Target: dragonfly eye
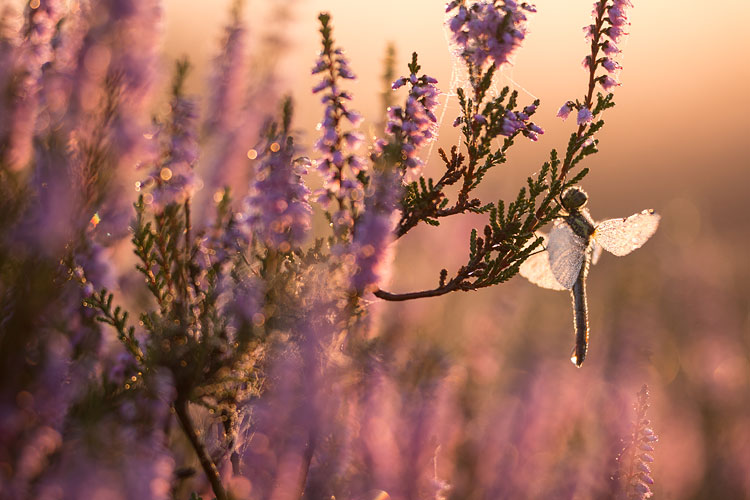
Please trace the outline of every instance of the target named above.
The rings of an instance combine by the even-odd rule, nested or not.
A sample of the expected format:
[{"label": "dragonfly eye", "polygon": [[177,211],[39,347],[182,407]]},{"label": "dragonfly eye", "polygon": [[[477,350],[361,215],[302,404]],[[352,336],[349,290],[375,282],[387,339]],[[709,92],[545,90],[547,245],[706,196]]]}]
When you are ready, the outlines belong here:
[{"label": "dragonfly eye", "polygon": [[562,201],[563,207],[567,210],[573,210],[581,208],[587,203],[588,197],[584,190],[578,187],[570,187],[563,192],[562,197]]}]

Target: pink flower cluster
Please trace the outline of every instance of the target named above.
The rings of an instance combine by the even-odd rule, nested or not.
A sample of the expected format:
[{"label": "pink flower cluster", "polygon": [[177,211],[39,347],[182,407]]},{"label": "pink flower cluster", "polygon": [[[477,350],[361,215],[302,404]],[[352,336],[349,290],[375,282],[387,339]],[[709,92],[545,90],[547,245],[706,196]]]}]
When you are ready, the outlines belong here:
[{"label": "pink flower cluster", "polygon": [[[32,141],[36,126],[41,87],[42,68],[50,62],[52,54],[51,41],[57,29],[57,25],[62,15],[62,6],[60,0],[47,0],[42,2],[35,9],[27,5],[21,41],[10,39],[5,47],[0,48],[0,88],[8,85],[9,94],[16,98],[14,106],[4,109],[11,101],[0,102],[0,115],[4,116],[3,122],[0,126],[0,142],[7,142],[8,148],[0,153],[0,161],[5,161],[15,169],[20,169],[26,166],[32,155]],[[16,50],[7,50],[17,43]]]},{"label": "pink flower cluster", "polygon": [[342,132],[342,123],[345,118],[355,129],[363,122],[360,114],[348,108],[345,103],[353,98],[351,94],[339,87],[338,79],[356,79],[342,50],[327,46],[321,54],[313,69],[311,74],[323,74],[323,78],[313,89],[313,93],[324,92],[321,100],[325,105],[324,117],[318,127],[322,134],[314,148],[322,155],[318,162],[318,171],[323,175],[326,191],[319,201],[324,202],[332,196],[345,197],[359,186],[356,181],[344,177],[343,171],[347,164],[355,176],[365,166],[361,157],[352,153],[346,155],[343,151],[345,145],[350,151],[357,150],[363,139],[363,135],[355,130]]},{"label": "pink flower cluster", "polygon": [[536,141],[539,135],[544,133],[542,128],[532,122],[528,122],[529,118],[536,110],[537,106],[533,104],[525,107],[521,112],[507,111],[504,116],[501,134],[509,137],[519,132],[531,140]]},{"label": "pink flower cluster", "polygon": [[299,162],[293,162],[294,149],[291,144],[281,145],[273,142],[268,155],[261,164],[256,174],[252,192],[246,201],[249,211],[247,220],[253,233],[265,244],[285,253],[302,242],[310,225],[311,209],[308,200],[310,192],[299,176],[307,172]]},{"label": "pink flower cluster", "polygon": [[195,103],[192,99],[179,95],[173,98],[171,105],[171,114],[170,121],[163,129],[159,131],[157,135],[168,134],[165,157],[151,165],[151,170],[148,177],[137,186],[140,187],[152,187],[152,205],[156,211],[162,210],[171,203],[181,203],[194,194],[200,182],[193,168],[198,159],[198,147],[196,129],[196,123],[197,115]]},{"label": "pink flower cluster", "polygon": [[[593,15],[594,23],[583,28],[586,39],[592,42],[592,53],[584,58],[583,65],[591,74],[594,82],[599,84],[607,93],[620,84],[613,75],[623,67],[612,58],[621,52],[618,46],[623,36],[627,35],[626,28],[629,24],[626,14],[626,9],[633,6],[630,0],[599,0],[594,5]],[[568,101],[562,105],[557,114],[557,116],[565,120],[573,110],[577,110],[577,122],[579,126],[587,125],[593,121],[593,117],[590,107],[574,101]],[[607,73],[594,78],[599,66],[603,67]],[[604,56],[598,57],[600,50]]]},{"label": "pink flower cluster", "polygon": [[456,11],[447,22],[459,55],[468,63],[481,68],[488,60],[498,68],[509,61],[514,51],[521,45],[526,33],[526,12],[536,12],[535,6],[524,2],[518,3],[513,0],[481,0],[467,5],[466,0],[452,0],[446,7],[447,14]]},{"label": "pink flower cluster", "polygon": [[[411,87],[404,106],[393,106],[388,109],[387,116],[386,132],[394,138],[396,142],[400,144],[402,151],[406,158],[405,166],[409,168],[420,168],[424,163],[417,155],[418,149],[436,138],[437,120],[434,111],[438,103],[437,98],[440,92],[435,85],[437,80],[426,75],[418,77],[413,72],[408,78],[404,77],[398,79],[392,85],[393,90],[403,87],[408,82]],[[387,142],[386,140],[380,138],[375,145],[377,151],[382,152]]]},{"label": "pink flower cluster", "polygon": [[[599,1],[595,3],[593,14],[596,21],[606,14],[601,22],[585,27],[584,31],[588,40],[596,39],[601,40],[598,45],[604,54],[601,58],[596,59],[593,71],[600,65],[609,73],[598,77],[596,80],[606,92],[620,84],[612,75],[622,67],[612,57],[621,52],[618,46],[621,40],[627,33],[626,29],[629,24],[626,14],[626,9],[633,6],[630,0],[612,0],[611,3]],[[592,56],[588,55],[583,61],[584,67],[591,70]]]},{"label": "pink flower cluster", "polygon": [[359,291],[373,291],[384,277],[388,264],[388,248],[394,237],[392,216],[396,208],[401,192],[401,175],[393,169],[386,170],[374,172],[371,178],[370,191],[365,200],[365,210],[356,226],[353,242],[353,253],[355,257],[355,268],[352,278],[352,285]]}]

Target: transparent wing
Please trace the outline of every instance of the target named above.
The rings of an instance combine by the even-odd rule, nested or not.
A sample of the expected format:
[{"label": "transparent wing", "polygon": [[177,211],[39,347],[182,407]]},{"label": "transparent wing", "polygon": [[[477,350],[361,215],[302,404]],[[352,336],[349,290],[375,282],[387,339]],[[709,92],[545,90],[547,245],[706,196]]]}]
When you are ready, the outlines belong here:
[{"label": "transparent wing", "polygon": [[602,249],[601,245],[597,244],[596,241],[593,241],[592,248],[592,256],[591,261],[592,265],[596,265],[602,253]]},{"label": "transparent wing", "polygon": [[[527,258],[520,267],[519,273],[533,284],[545,288],[555,290],[563,290],[567,289],[559,283],[552,272],[550,264],[548,251],[544,250],[536,253]],[[546,248],[548,244],[548,240],[547,236],[540,233],[535,233],[536,236],[543,239],[543,244]]]},{"label": "transparent wing", "polygon": [[547,247],[547,251],[549,255],[549,264],[552,272],[558,283],[566,289],[571,289],[576,281],[585,258],[585,255],[587,243],[584,238],[578,236],[564,220],[557,219],[550,234]]},{"label": "transparent wing", "polygon": [[609,252],[617,256],[623,256],[642,246],[655,232],[659,224],[660,216],[651,210],[645,210],[641,213],[622,219],[612,219],[604,221],[597,225],[593,237],[600,246]]}]

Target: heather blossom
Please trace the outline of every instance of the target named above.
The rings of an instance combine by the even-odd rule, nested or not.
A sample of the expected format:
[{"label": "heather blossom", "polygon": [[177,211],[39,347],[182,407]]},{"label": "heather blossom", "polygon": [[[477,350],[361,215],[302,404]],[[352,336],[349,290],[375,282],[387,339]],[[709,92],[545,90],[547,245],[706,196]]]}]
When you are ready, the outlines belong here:
[{"label": "heather blossom", "polygon": [[[519,133],[533,141],[538,140],[538,136],[544,133],[543,129],[534,123],[529,121],[531,116],[535,113],[538,106],[538,100],[534,103],[525,107],[520,111],[515,111],[508,109],[503,109],[499,119],[500,126],[497,132],[501,136],[511,137]],[[488,117],[482,114],[478,113],[471,116],[471,125],[478,129],[489,125]],[[452,126],[457,127],[466,121],[463,116],[458,116]]]},{"label": "heather blossom", "polygon": [[[591,83],[587,96],[583,103],[578,101],[567,101],[560,109],[557,116],[563,119],[567,118],[572,109],[578,109],[578,123],[580,127],[593,122],[592,110],[593,84],[598,83],[605,91],[609,92],[620,84],[612,75],[623,68],[612,57],[621,52],[617,45],[626,33],[625,28],[629,23],[626,14],[626,9],[633,6],[630,0],[600,0],[595,2],[593,12],[594,23],[583,28],[586,39],[592,41],[592,52],[583,59],[583,66],[591,75]],[[609,74],[596,76],[599,66],[603,67]],[[598,57],[600,49],[605,56]]]},{"label": "heather blossom", "polygon": [[183,94],[183,87],[189,64],[183,61],[178,63],[173,90],[170,115],[168,123],[162,126],[155,136],[157,140],[163,136],[165,152],[160,159],[152,164],[148,178],[137,184],[137,189],[152,188],[146,200],[153,205],[156,211],[162,211],[168,204],[185,202],[196,191],[200,182],[195,173],[193,168],[198,159],[197,126],[197,112],[194,100]]},{"label": "heather blossom", "polygon": [[[71,71],[66,77],[71,79],[71,87],[74,99],[68,111],[78,115],[78,119],[85,120],[85,115],[102,106],[107,113],[104,117],[111,131],[110,141],[124,160],[140,150],[143,145],[144,123],[142,111],[147,104],[154,86],[158,60],[156,48],[160,33],[161,7],[156,0],[109,0],[92,5],[81,6],[80,24],[74,28],[82,30],[80,46],[74,42],[66,49],[79,51],[75,67],[62,69]],[[87,134],[96,135],[96,131],[89,130],[81,136],[88,140]],[[106,99],[113,101],[110,105],[101,106]]]},{"label": "heather blossom", "polygon": [[627,498],[632,499],[644,500],[653,497],[651,489],[654,482],[651,476],[651,464],[654,460],[653,455],[655,443],[658,441],[658,437],[650,426],[652,422],[645,416],[649,406],[649,393],[647,385],[643,385],[638,394],[638,400],[634,407],[636,415],[630,440],[626,444],[626,448],[622,450],[618,460],[620,466],[619,475],[621,486]]},{"label": "heather blossom", "polygon": [[352,284],[358,291],[373,291],[384,276],[388,261],[388,248],[394,237],[393,230],[394,226],[393,217],[401,191],[400,181],[401,177],[396,170],[385,167],[384,169],[375,171],[372,176],[368,194],[365,200],[365,211],[357,223],[353,241],[353,252],[355,256],[355,268],[352,278]]},{"label": "heather blossom", "polygon": [[[409,93],[404,106],[392,106],[388,108],[387,113],[386,133],[392,137],[392,141],[398,145],[405,160],[403,163],[406,168],[417,169],[425,163],[417,155],[418,149],[432,141],[436,137],[437,121],[434,111],[438,104],[437,98],[440,93],[436,86],[437,80],[426,75],[418,77],[416,73],[420,67],[416,64],[416,52],[410,65],[412,71],[409,77],[401,77],[392,84],[392,90],[399,89],[408,83],[410,86]],[[376,143],[376,151],[382,153],[390,140],[379,139]]]},{"label": "heather blossom", "polygon": [[228,132],[232,132],[237,120],[237,110],[241,108],[245,81],[244,63],[246,56],[246,43],[247,33],[241,22],[239,7],[234,7],[232,14],[232,21],[225,27],[221,51],[215,58],[213,62],[214,67],[209,84],[212,89],[207,107],[208,114],[205,119],[204,127],[208,135],[220,135]]},{"label": "heather blossom", "polygon": [[580,127],[580,125],[585,125],[589,124],[593,120],[593,116],[590,110],[584,107],[579,110],[577,116],[577,123]]},{"label": "heather blossom", "polygon": [[[351,94],[340,88],[340,79],[354,79],[355,77],[342,50],[334,47],[329,22],[330,16],[322,13],[319,17],[322,25],[321,30],[323,37],[323,48],[315,65],[312,70],[312,74],[322,74],[322,79],[313,89],[313,93],[323,93],[321,100],[325,106],[324,117],[318,126],[321,136],[314,148],[322,155],[317,162],[319,172],[323,175],[325,187],[319,198],[322,203],[335,198],[342,207],[345,199],[351,197],[362,198],[354,193],[362,190],[356,176],[365,166],[363,159],[358,155],[351,153],[345,153],[345,145],[350,150],[356,150],[364,138],[357,130],[342,131],[344,118],[356,129],[363,120],[360,114],[348,108],[345,102],[352,99]],[[351,176],[345,174],[348,165]]]},{"label": "heather blossom", "polygon": [[519,132],[531,140],[536,141],[539,135],[544,133],[543,129],[532,122],[528,121],[531,115],[535,113],[537,105],[533,104],[525,107],[521,112],[516,112],[507,110],[504,115],[501,134],[509,137],[514,135]]},{"label": "heather blossom", "polygon": [[454,0],[447,4],[446,13],[456,12],[447,21],[458,55],[470,64],[480,68],[488,61],[498,68],[509,62],[514,52],[521,44],[525,37],[526,31],[527,12],[531,13],[537,11],[534,6],[525,2],[518,3],[514,0],[481,0],[469,4],[464,0]]},{"label": "heather blossom", "polygon": [[234,2],[229,23],[225,26],[220,51],[212,60],[212,69],[208,83],[210,90],[206,107],[206,115],[202,128],[205,139],[206,165],[203,171],[206,185],[205,196],[210,196],[225,185],[235,184],[244,185],[247,181],[247,146],[256,140],[253,122],[259,114],[256,110],[247,109],[247,96],[248,74],[246,70],[248,54],[247,46],[248,34],[241,17],[241,2]]},{"label": "heather blossom", "polygon": [[[0,149],[5,149],[4,158],[13,168],[19,169],[27,165],[32,153],[32,139],[35,131],[41,86],[42,67],[50,61],[52,56],[51,41],[57,29],[57,24],[62,14],[62,9],[59,0],[46,0],[34,8],[27,6],[25,10],[25,24],[22,29],[22,39],[16,50],[16,62],[9,67],[16,75],[15,89],[10,90],[17,96],[16,105],[6,113],[8,118],[7,130],[9,134],[7,138],[7,149],[0,146]],[[0,138],[0,142],[5,142],[5,138]]]},{"label": "heather blossom", "polygon": [[301,179],[301,175],[307,173],[303,161],[294,161],[294,148],[290,137],[285,141],[271,143],[266,157],[261,163],[255,177],[252,191],[246,202],[249,209],[248,222],[253,232],[265,245],[285,253],[302,243],[310,226],[311,208],[308,201],[309,191]]},{"label": "heather blossom", "polygon": [[563,119],[563,120],[566,119],[575,107],[575,103],[571,101],[568,101],[562,105],[558,112],[556,116]]}]

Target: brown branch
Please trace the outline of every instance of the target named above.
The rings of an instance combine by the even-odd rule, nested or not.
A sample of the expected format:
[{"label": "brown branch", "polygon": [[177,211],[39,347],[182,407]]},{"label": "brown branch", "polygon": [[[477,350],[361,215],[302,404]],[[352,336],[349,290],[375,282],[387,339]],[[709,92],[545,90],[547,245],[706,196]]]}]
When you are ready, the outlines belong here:
[{"label": "brown branch", "polygon": [[375,296],[383,300],[390,301],[403,301],[421,298],[434,297],[444,295],[459,288],[455,287],[451,287],[447,285],[435,289],[416,292],[412,292],[400,294],[396,293],[390,293],[379,289],[373,293]]},{"label": "brown branch", "polygon": [[182,427],[198,457],[201,466],[212,488],[217,500],[227,500],[228,498],[221,481],[217,467],[200,441],[187,410],[187,401],[181,398],[174,402],[175,412]]}]

